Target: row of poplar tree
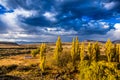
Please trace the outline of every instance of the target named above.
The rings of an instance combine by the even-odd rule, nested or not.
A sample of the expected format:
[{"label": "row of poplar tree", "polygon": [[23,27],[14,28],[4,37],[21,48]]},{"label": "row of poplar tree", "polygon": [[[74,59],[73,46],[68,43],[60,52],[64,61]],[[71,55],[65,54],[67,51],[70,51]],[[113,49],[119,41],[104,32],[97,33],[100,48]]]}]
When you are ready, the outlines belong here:
[{"label": "row of poplar tree", "polygon": [[[73,65],[74,65],[77,60],[78,62],[78,58],[80,62],[84,61],[86,56],[87,56],[89,61],[92,62],[92,61],[96,61],[96,62],[100,60],[100,44],[97,42],[91,43],[89,42],[87,46],[87,49],[84,42],[80,43],[82,44],[80,45],[78,37],[74,38],[73,38],[71,50],[71,57]],[[105,51],[103,55],[106,55],[106,58],[108,62],[114,61],[116,62],[120,62],[120,45],[118,44],[112,44],[111,40],[109,39],[108,39],[103,49],[105,49]],[[45,69],[45,63],[46,57],[45,52],[46,54],[46,44],[44,43],[42,43],[39,49],[35,50],[32,51],[32,55],[34,56],[38,53],[40,53],[40,68],[43,73]],[[56,42],[56,45],[54,55],[54,59],[58,66],[60,63],[60,56],[63,50],[62,43],[60,36],[58,36],[58,38]]]}]

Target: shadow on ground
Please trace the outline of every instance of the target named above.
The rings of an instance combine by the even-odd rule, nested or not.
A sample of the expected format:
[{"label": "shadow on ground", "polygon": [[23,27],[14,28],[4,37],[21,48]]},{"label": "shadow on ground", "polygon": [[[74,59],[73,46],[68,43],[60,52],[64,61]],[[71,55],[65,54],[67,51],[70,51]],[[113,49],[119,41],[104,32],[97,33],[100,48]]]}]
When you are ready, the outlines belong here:
[{"label": "shadow on ground", "polygon": [[7,75],[0,75],[0,80],[23,80],[19,77]]}]

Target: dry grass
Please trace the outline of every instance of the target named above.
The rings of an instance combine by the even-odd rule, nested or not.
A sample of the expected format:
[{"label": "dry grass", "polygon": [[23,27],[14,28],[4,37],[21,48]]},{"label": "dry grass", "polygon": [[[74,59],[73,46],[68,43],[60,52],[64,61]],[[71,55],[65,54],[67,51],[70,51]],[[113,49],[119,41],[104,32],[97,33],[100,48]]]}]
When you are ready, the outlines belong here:
[{"label": "dry grass", "polygon": [[[27,71],[20,71],[16,70],[16,69],[6,73],[8,75],[12,75],[13,77],[13,75],[18,77],[22,77],[23,80],[37,80],[39,79],[41,80],[43,77],[40,79],[41,73],[40,74],[39,66],[38,66],[40,62],[39,55],[37,55],[37,56],[33,58],[33,56],[31,59],[31,56],[30,51],[40,46],[40,44],[27,44],[27,45],[11,46],[6,46],[4,45],[0,46],[0,48],[3,48],[1,49],[0,50],[0,66],[6,66],[17,65],[17,67],[20,67],[24,69],[24,66],[31,67],[31,69]],[[59,73],[63,79],[68,80],[72,79],[78,76],[79,76],[79,74],[75,74],[78,72],[74,72],[73,68],[71,64],[72,63],[69,63],[60,68],[56,67],[52,64],[54,64],[53,56],[55,45],[55,43],[48,43],[47,46],[46,60],[47,70],[45,74],[46,80],[50,80],[48,79],[54,80],[56,76],[58,76]],[[69,61],[71,48],[71,43],[63,43],[63,49],[64,47],[63,52],[61,57],[65,60],[63,60],[63,64],[65,61],[67,64],[67,58]],[[104,44],[100,43],[101,53],[103,56],[104,54]],[[85,49],[87,52],[87,47],[88,43],[86,41],[85,43]],[[32,65],[37,65],[34,67],[30,65]],[[33,79],[30,78],[32,77]],[[54,67],[54,71],[53,69]],[[62,80],[61,78],[60,80]],[[81,46],[81,43],[80,44]],[[27,57],[29,58],[26,58]]]},{"label": "dry grass", "polygon": [[[5,66],[14,64],[18,65],[22,65],[21,64],[23,65],[36,64],[37,64],[41,61],[39,61],[39,56],[38,54],[35,58],[31,58],[25,59],[25,56],[31,56],[30,51],[31,50],[34,48],[36,48],[40,46],[40,44],[29,44],[25,45],[13,46],[9,47],[11,46],[3,46],[5,45],[1,46],[0,47],[5,48],[9,48],[9,49],[5,49],[2,51],[1,50],[0,56],[2,54],[6,54],[3,56],[8,56],[1,59],[0,60],[0,66],[3,65],[7,65]],[[46,54],[47,56],[47,61],[49,61],[53,56],[55,45],[54,43],[50,43],[47,45],[48,49],[48,50]],[[63,43],[64,52],[66,52],[70,53],[71,47],[71,43]],[[103,46],[103,44],[99,44],[101,45],[101,51],[102,55],[104,51],[104,48],[102,48]],[[87,43],[86,41],[85,44],[85,45],[87,45]],[[11,48],[13,48],[15,49],[10,49]],[[16,55],[11,55],[13,54],[14,54]],[[87,50],[87,46],[86,47]],[[8,55],[9,53],[10,55]]]},{"label": "dry grass", "polygon": [[31,59],[27,58],[29,59],[25,59],[25,56],[32,56],[29,54],[21,54],[23,55],[10,56],[9,58],[5,59],[1,59],[0,62],[0,66],[5,65],[3,66],[14,65],[12,64],[19,65],[23,65],[36,64],[40,62],[38,57],[34,58],[29,58]]}]

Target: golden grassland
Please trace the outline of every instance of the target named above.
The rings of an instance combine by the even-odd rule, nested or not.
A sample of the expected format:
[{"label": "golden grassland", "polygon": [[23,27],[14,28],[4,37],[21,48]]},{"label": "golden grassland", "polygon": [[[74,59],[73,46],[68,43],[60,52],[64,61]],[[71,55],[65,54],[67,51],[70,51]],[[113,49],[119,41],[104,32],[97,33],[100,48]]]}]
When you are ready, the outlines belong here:
[{"label": "golden grassland", "polygon": [[[25,44],[27,45],[12,46],[8,46],[4,45],[0,46],[1,50],[0,51],[0,66],[5,66],[14,65],[12,64],[17,65],[26,65],[35,64],[39,64],[40,63],[39,59],[39,55],[38,55],[35,57],[33,57],[31,56],[30,51],[35,49],[41,45],[39,44]],[[55,45],[55,43],[49,43],[47,46],[47,53],[46,53],[48,58],[47,58],[49,61],[50,57],[54,57],[53,56]],[[69,52],[70,48],[71,48],[71,43],[63,43],[64,52]],[[32,57],[33,58],[26,58],[28,57]]]},{"label": "golden grassland", "polygon": [[[45,53],[46,55],[46,70],[43,74],[39,68],[40,58],[40,56],[39,53],[36,57],[32,57],[31,53],[30,55],[31,50],[33,50],[40,46],[40,44],[32,44],[20,45],[14,46],[10,45],[0,45],[0,80],[19,80],[81,80],[79,79],[80,73],[79,75],[79,70],[74,70],[74,67],[72,65],[70,56],[71,50],[71,43],[67,42],[66,43],[62,43],[63,49],[63,51],[61,55],[62,59],[61,61],[62,65],[62,66],[59,67],[55,66],[53,58],[54,51],[55,45],[55,43],[47,43],[47,52]],[[104,51],[105,51],[105,48],[103,43],[99,43],[100,47],[101,57],[100,56],[101,61],[106,59]],[[87,48],[88,42],[85,42],[85,53],[87,53]],[[115,62],[112,63],[116,64]],[[119,73],[120,75],[120,72]]]}]

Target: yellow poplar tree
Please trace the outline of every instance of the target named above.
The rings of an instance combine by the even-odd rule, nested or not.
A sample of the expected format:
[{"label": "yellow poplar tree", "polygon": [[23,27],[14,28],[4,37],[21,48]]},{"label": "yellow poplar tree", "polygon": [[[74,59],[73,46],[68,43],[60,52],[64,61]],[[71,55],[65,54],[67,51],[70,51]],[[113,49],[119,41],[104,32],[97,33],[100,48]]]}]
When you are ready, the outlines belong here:
[{"label": "yellow poplar tree", "polygon": [[55,61],[56,60],[58,66],[60,62],[59,63],[60,57],[60,55],[63,49],[62,46],[62,44],[60,36],[58,36],[58,38],[56,42],[56,46],[54,56]]},{"label": "yellow poplar tree", "polygon": [[[100,50],[98,42],[94,43],[93,42],[92,47],[89,45],[89,52],[91,52],[90,55],[90,61],[98,61],[99,59],[100,54]],[[91,50],[90,51],[90,49],[91,49]]]},{"label": "yellow poplar tree", "polygon": [[46,53],[46,44],[44,43],[42,43],[40,47],[40,60],[46,55],[43,53]]},{"label": "yellow poplar tree", "polygon": [[75,58],[78,59],[80,54],[79,41],[78,37],[76,37],[75,40]]},{"label": "yellow poplar tree", "polygon": [[80,53],[79,42],[78,37],[74,38],[76,39],[73,38],[71,51],[71,55],[73,64],[76,63],[74,62],[80,58],[79,55],[80,57]]},{"label": "yellow poplar tree", "polygon": [[119,58],[118,56],[119,60],[118,60],[120,63],[120,44],[118,44],[118,50],[119,48],[118,53],[118,54]]},{"label": "yellow poplar tree", "polygon": [[91,61],[95,61],[96,59],[96,55],[95,44],[93,42],[92,46],[91,51],[92,49],[91,54]]},{"label": "yellow poplar tree", "polygon": [[75,63],[75,42],[74,37],[72,43],[71,55],[73,64]]},{"label": "yellow poplar tree", "polygon": [[90,62],[91,60],[92,50],[92,46],[90,42],[88,44],[87,50],[89,51],[87,52]]},{"label": "yellow poplar tree", "polygon": [[120,45],[118,43],[116,46],[116,57],[115,57],[117,62],[120,62]]},{"label": "yellow poplar tree", "polygon": [[118,44],[118,62],[120,62],[120,44]]},{"label": "yellow poplar tree", "polygon": [[113,44],[113,50],[112,48],[113,52],[112,61],[116,61],[117,63],[119,55],[118,50],[118,45],[117,44]]},{"label": "yellow poplar tree", "polygon": [[98,61],[100,56],[100,52],[99,43],[97,41],[95,44],[95,53],[96,59],[94,60]]},{"label": "yellow poplar tree", "polygon": [[108,62],[111,62],[113,53],[113,47],[112,43],[110,39],[108,39],[105,45],[105,51],[107,58]]},{"label": "yellow poplar tree", "polygon": [[45,69],[45,59],[46,55],[45,57],[46,49],[46,44],[44,43],[42,43],[40,47],[40,68],[43,73]]},{"label": "yellow poplar tree", "polygon": [[45,56],[43,56],[40,62],[40,68],[43,73],[45,70]]},{"label": "yellow poplar tree", "polygon": [[83,41],[80,49],[80,61],[82,62],[84,59],[85,53],[85,49]]}]

